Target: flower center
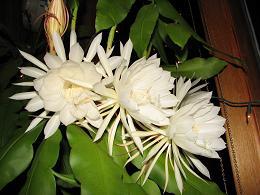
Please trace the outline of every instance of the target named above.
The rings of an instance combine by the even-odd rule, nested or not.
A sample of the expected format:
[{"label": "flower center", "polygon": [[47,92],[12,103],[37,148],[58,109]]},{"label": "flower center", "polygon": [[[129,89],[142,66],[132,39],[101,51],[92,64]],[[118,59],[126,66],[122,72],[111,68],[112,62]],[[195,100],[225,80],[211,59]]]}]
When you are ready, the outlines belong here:
[{"label": "flower center", "polygon": [[130,94],[130,97],[139,105],[143,105],[149,103],[150,103],[150,95],[144,90],[132,90]]}]

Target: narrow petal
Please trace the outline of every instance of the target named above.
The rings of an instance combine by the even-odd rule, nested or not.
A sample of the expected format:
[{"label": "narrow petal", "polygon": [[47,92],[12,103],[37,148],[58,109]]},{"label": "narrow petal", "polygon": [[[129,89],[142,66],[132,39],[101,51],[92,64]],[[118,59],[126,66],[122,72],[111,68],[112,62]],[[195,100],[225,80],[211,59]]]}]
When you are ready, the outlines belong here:
[{"label": "narrow petal", "polygon": [[42,69],[46,71],[48,71],[48,70],[47,66],[40,61],[38,59],[31,55],[27,53],[20,50],[19,51],[23,57],[37,66]]},{"label": "narrow petal", "polygon": [[107,58],[104,50],[102,46],[98,46],[97,51],[98,56],[102,65],[106,72],[108,76],[113,76],[112,70],[109,64],[109,60]]},{"label": "narrow petal", "polygon": [[43,108],[44,106],[42,99],[41,100],[40,96],[37,95],[37,96],[31,99],[26,106],[25,109],[30,112],[34,112],[39,110]]},{"label": "narrow petal", "polygon": [[60,118],[59,113],[55,113],[49,120],[46,125],[44,129],[44,131],[45,139],[49,138],[51,136],[55,133],[58,128],[60,124]]},{"label": "narrow petal", "polygon": [[169,174],[168,163],[169,165],[168,160],[170,155],[171,147],[169,144],[166,154],[165,163],[165,183],[163,192],[165,193],[166,189],[168,185],[169,179]]},{"label": "narrow petal", "polygon": [[106,52],[106,55],[108,59],[111,55],[114,49],[114,45],[110,50]]},{"label": "narrow petal", "polygon": [[57,32],[54,32],[53,35],[53,41],[55,49],[56,52],[59,57],[61,58],[62,62],[65,62],[66,60],[66,56],[64,46],[62,40],[60,36]]},{"label": "narrow petal", "polygon": [[76,42],[77,44],[77,37],[76,33],[74,29],[71,29],[70,38],[70,49]]},{"label": "narrow petal", "polygon": [[177,185],[177,186],[181,193],[182,193],[183,189],[183,184],[181,175],[178,167],[175,160],[174,161],[174,169],[175,177]]},{"label": "narrow petal", "polygon": [[100,139],[104,133],[104,132],[106,129],[111,119],[112,118],[119,107],[119,106],[117,103],[106,117],[104,120],[102,124],[98,130],[96,136],[94,140],[94,142]]},{"label": "narrow petal", "polygon": [[84,60],[84,61],[89,62],[91,62],[94,57],[95,56],[97,51],[97,47],[100,45],[102,38],[102,33],[101,33],[97,35],[93,40],[89,48],[86,56]]},{"label": "narrow petal", "polygon": [[56,69],[60,67],[61,67],[62,63],[62,61],[59,56],[53,55],[47,52],[44,57],[44,60],[47,66],[51,69]]},{"label": "narrow petal", "polygon": [[202,163],[202,162],[193,155],[192,154],[188,154],[188,156],[196,168],[204,175],[209,178],[210,178],[210,174],[208,170]]},{"label": "narrow petal", "polygon": [[8,98],[12,99],[17,100],[22,100],[31,99],[37,96],[37,94],[34,90],[33,92],[24,92],[15,94],[12,96]]},{"label": "narrow petal", "polygon": [[27,132],[31,130],[39,124],[44,118],[45,117],[46,117],[48,113],[49,112],[45,111],[43,112],[39,115],[39,116],[32,120],[30,124],[26,130],[25,132]]},{"label": "narrow petal", "polygon": [[123,49],[123,53],[122,51],[121,55],[127,62],[126,61],[126,66],[128,66],[130,61],[132,51],[133,47],[132,41],[129,39],[125,45]]},{"label": "narrow petal", "polygon": [[34,83],[32,82],[21,82],[19,83],[13,83],[13,85],[20,86],[34,86]]},{"label": "narrow petal", "polygon": [[80,45],[78,44],[80,43],[77,43],[75,44],[70,48],[69,57],[70,60],[80,63],[78,62],[82,62],[83,56],[84,56],[84,52]]},{"label": "narrow petal", "polygon": [[116,132],[120,119],[120,115],[118,115],[115,120],[109,132],[108,141],[108,145],[109,155],[111,155],[112,157],[113,149],[113,145]]},{"label": "narrow petal", "polygon": [[21,67],[20,70],[21,73],[28,76],[35,78],[38,78],[46,74],[47,73],[37,68],[33,67]]}]

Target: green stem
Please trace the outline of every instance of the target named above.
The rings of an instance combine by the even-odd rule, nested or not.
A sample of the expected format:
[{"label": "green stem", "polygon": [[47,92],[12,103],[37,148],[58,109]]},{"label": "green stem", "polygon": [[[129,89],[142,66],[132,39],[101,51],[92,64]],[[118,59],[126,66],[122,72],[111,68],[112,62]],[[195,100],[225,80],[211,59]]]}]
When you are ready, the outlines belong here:
[{"label": "green stem", "polygon": [[150,42],[147,49],[143,52],[143,56],[147,58],[149,57],[151,51],[152,45],[152,43]]},{"label": "green stem", "polygon": [[77,15],[78,11],[78,3],[73,10],[72,17],[71,25],[71,29],[75,30],[76,28]]},{"label": "green stem", "polygon": [[116,25],[114,26],[110,29],[108,40],[107,42],[107,46],[106,50],[107,52],[111,49],[114,38],[114,36],[116,29]]}]

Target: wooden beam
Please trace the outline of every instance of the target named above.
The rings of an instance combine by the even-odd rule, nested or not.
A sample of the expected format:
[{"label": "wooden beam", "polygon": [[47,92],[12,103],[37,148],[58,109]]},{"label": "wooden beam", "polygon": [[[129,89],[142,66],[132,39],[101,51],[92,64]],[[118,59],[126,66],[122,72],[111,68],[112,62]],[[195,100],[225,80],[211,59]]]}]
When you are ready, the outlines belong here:
[{"label": "wooden beam", "polygon": [[[260,81],[257,85],[260,77],[255,68],[252,53],[249,49],[250,48],[250,40],[243,38],[247,35],[245,34],[241,36],[242,28],[247,28],[245,24],[238,25],[238,21],[236,21],[234,10],[237,6],[232,4],[232,0],[199,0],[205,32],[207,40],[211,45],[219,50],[242,59],[245,63],[247,67],[245,71],[230,64],[225,69],[222,73],[215,78],[218,94],[226,99],[236,102],[249,101],[253,98],[259,98],[260,88]],[[227,119],[226,124],[227,134],[226,132],[227,141],[237,193],[240,194],[260,194],[260,151],[259,136],[260,108],[254,108],[250,119],[248,123],[246,117],[246,107],[232,107],[222,104],[221,105],[223,116]],[[224,55],[216,54],[218,57],[226,59],[228,58]],[[251,55],[251,59],[247,58]]]}]

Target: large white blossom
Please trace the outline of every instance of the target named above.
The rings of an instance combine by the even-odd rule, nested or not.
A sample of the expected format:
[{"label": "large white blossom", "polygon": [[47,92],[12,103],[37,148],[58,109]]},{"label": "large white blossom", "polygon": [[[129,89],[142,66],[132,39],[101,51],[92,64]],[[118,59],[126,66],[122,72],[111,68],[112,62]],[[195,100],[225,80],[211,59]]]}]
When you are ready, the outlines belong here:
[{"label": "large white blossom", "polygon": [[[195,157],[194,154],[211,158],[220,158],[216,151],[221,150],[225,148],[225,143],[220,136],[225,133],[224,125],[225,119],[218,115],[219,108],[210,103],[211,96],[211,92],[204,91],[200,91],[205,85],[194,86],[198,83],[198,80],[192,82],[181,77],[176,83],[176,89],[175,93],[178,100],[177,104],[173,109],[175,113],[170,118],[170,124],[166,127],[160,127],[153,125],[149,125],[143,126],[139,124],[143,130],[132,133],[132,136],[142,138],[142,142],[144,146],[144,151],[149,150],[143,162],[143,166],[140,175],[144,174],[145,175],[143,183],[145,183],[158,159],[162,154],[166,154],[165,161],[165,184],[164,189],[165,191],[169,180],[169,166],[171,166],[174,171],[178,188],[182,193],[183,187],[182,177],[186,178],[183,166],[196,176],[199,177],[190,167],[184,159],[184,157],[198,169],[203,174],[208,177],[210,177],[208,169],[202,164],[200,160]],[[140,155],[139,150],[130,157],[126,163],[127,164]],[[127,142],[123,145],[129,145]]]},{"label": "large white blossom", "polygon": [[[31,82],[21,83],[17,83],[17,85],[28,86],[34,86],[35,91],[20,93],[14,95],[9,98],[19,100],[30,99],[30,100],[25,108],[30,112],[34,112],[43,109],[45,110],[37,117],[33,120],[27,130],[28,131],[35,127],[43,118],[50,118],[46,125],[44,131],[46,139],[54,133],[61,123],[68,125],[80,119],[85,119],[92,125],[98,128],[103,120],[94,101],[98,101],[102,98],[92,91],[93,86],[101,80],[102,76],[96,69],[95,64],[91,62],[91,61],[96,54],[97,49],[101,41],[101,33],[93,40],[85,58],[83,50],[77,41],[76,33],[72,29],[70,39],[70,46],[69,59],[67,60],[63,43],[61,38],[58,33],[53,33],[53,39],[55,50],[58,55],[53,55],[47,52],[44,58],[46,65],[31,55],[22,51],[20,51],[24,58],[36,65],[38,67],[21,67],[20,72],[35,79]],[[50,113],[54,113],[52,117]]]},{"label": "large white blossom", "polygon": [[[101,138],[111,120],[115,115],[116,117],[108,133],[109,153],[112,154],[112,148],[114,137],[120,120],[123,124],[123,131],[126,130],[130,136],[136,129],[134,121],[140,122],[144,124],[153,124],[159,126],[165,126],[170,124],[169,117],[174,114],[174,110],[172,109],[178,102],[177,98],[170,92],[174,87],[174,79],[168,71],[164,71],[160,66],[160,59],[155,55],[147,59],[141,58],[128,67],[130,60],[132,49],[132,42],[129,40],[124,47],[121,43],[120,52],[123,60],[120,66],[117,67],[114,73],[113,73],[106,56],[103,48],[99,47],[97,51],[102,66],[106,74],[106,78],[94,86],[94,91],[106,98],[100,105],[107,115],[97,132],[95,139],[95,141]],[[143,148],[140,138],[136,137],[131,137],[140,151],[142,152]],[[119,109],[118,116],[116,114]]]}]

